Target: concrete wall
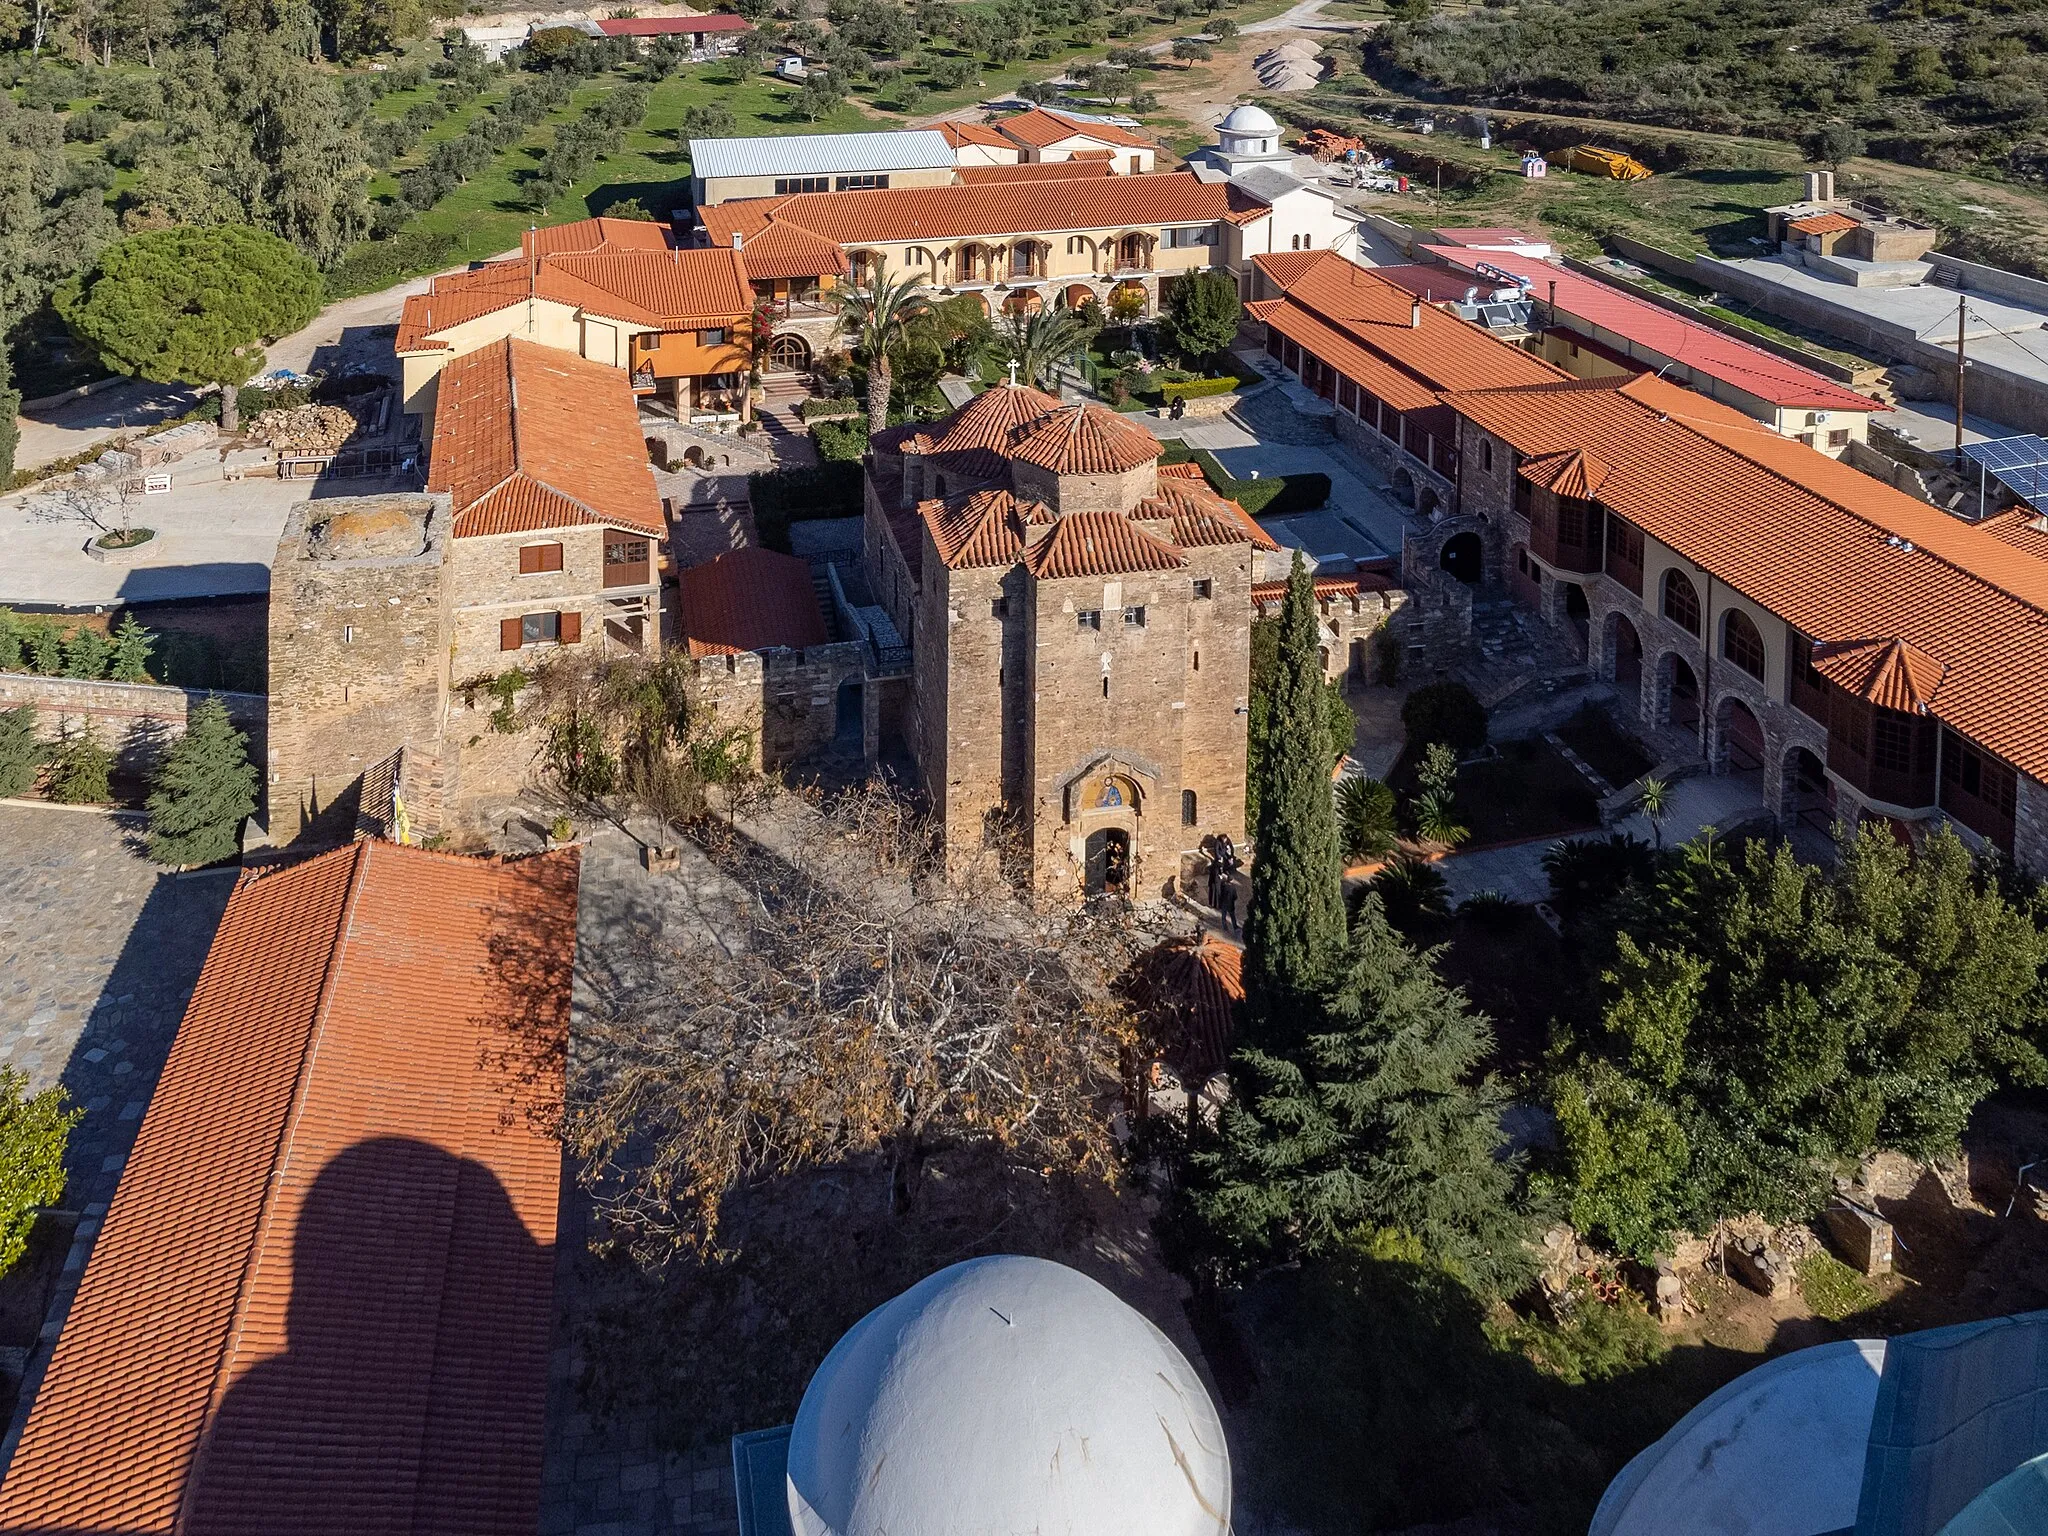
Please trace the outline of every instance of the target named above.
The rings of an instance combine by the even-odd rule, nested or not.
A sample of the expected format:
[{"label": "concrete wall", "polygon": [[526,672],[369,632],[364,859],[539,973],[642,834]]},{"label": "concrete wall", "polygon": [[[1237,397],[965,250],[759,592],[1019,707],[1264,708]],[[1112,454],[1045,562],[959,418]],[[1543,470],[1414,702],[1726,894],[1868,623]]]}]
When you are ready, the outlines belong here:
[{"label": "concrete wall", "polygon": [[[32,705],[37,711],[37,736],[51,742],[84,729],[115,754],[121,771],[142,776],[153,769],[162,750],[184,733],[190,710],[209,695],[207,691],[157,685],[68,679],[16,673],[0,673],[0,710]],[[259,764],[265,761],[268,699],[262,694],[227,692],[219,694],[236,726],[249,736],[250,759]]]},{"label": "concrete wall", "polygon": [[2032,308],[2048,310],[2048,282],[1930,250],[1923,259],[1937,267],[1954,274],[1960,289],[1990,294]]}]

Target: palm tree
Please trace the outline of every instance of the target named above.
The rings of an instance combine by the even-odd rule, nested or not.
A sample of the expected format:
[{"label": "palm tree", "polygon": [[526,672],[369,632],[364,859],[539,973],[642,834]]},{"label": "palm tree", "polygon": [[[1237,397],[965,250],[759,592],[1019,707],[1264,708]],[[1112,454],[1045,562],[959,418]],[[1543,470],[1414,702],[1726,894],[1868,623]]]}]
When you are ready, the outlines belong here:
[{"label": "palm tree", "polygon": [[931,312],[931,301],[922,291],[923,280],[915,275],[897,279],[878,274],[866,290],[856,285],[833,289],[830,296],[839,312],[839,328],[866,357],[868,368],[867,392],[870,435],[882,432],[888,425],[888,407],[892,378],[888,352],[902,340],[909,324]]},{"label": "palm tree", "polygon": [[1056,367],[1083,345],[1089,328],[1079,314],[1071,309],[1043,310],[1028,317],[1012,312],[1007,318],[1009,335],[1003,339],[1010,360],[1017,362],[1019,382],[1048,390],[1054,388]]},{"label": "palm tree", "polygon": [[1650,775],[1641,781],[1639,805],[1642,811],[1651,824],[1656,847],[1661,851],[1663,826],[1670,813],[1670,801],[1671,787],[1668,781]]}]

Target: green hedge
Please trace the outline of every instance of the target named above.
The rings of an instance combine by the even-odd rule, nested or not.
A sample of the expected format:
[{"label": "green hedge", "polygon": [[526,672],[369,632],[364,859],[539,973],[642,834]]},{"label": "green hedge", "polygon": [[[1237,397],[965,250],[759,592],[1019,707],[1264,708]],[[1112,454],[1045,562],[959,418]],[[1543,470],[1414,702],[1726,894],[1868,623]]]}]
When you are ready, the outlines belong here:
[{"label": "green hedge", "polygon": [[1282,476],[1264,476],[1256,480],[1234,480],[1213,454],[1206,450],[1198,450],[1188,456],[1201,467],[1210,485],[1220,494],[1236,502],[1254,517],[1286,515],[1320,509],[1327,504],[1331,488],[1330,476],[1320,472]]},{"label": "green hedge", "polygon": [[866,410],[865,402],[853,396],[836,397],[815,397],[799,402],[795,408],[799,417],[807,422],[823,419],[848,417],[864,414]]},{"label": "green hedge", "polygon": [[822,460],[859,462],[867,450],[869,439],[866,420],[863,416],[857,419],[828,418],[812,422],[809,432]]},{"label": "green hedge", "polygon": [[764,546],[790,554],[788,526],[797,521],[848,517],[862,514],[862,464],[834,459],[815,467],[797,467],[749,475],[750,498],[756,526]]},{"label": "green hedge", "polygon": [[1160,394],[1169,403],[1177,399],[1181,400],[1212,397],[1229,393],[1237,389],[1241,381],[1234,377],[1199,379],[1167,383],[1161,386]]},{"label": "green hedge", "polygon": [[330,301],[372,293],[424,271],[433,271],[454,264],[456,243],[454,235],[414,229],[383,240],[371,240],[360,243],[326,275],[325,296]]}]

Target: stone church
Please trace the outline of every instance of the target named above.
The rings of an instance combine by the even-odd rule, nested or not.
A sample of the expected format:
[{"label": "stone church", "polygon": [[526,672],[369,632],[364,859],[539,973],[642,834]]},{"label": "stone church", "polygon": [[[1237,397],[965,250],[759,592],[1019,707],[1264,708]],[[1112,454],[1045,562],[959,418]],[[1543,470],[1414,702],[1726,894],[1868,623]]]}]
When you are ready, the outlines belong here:
[{"label": "stone church", "polygon": [[864,562],[871,587],[913,655],[903,735],[956,861],[1006,836],[1028,853],[1030,879],[1048,893],[1119,891],[1158,895],[1207,838],[1243,839],[1252,590],[1261,554],[1277,547],[1247,514],[1209,488],[1192,465],[1159,465],[1160,443],[1121,415],[1095,404],[1067,404],[1027,386],[991,387],[945,420],[894,428],[873,438],[865,491]]}]

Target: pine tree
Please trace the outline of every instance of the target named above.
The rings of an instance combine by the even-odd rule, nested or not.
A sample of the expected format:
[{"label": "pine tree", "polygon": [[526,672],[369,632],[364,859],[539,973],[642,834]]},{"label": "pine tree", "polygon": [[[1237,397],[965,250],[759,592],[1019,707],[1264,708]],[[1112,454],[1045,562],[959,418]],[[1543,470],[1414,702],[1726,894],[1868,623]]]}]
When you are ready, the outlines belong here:
[{"label": "pine tree", "polygon": [[24,626],[24,646],[31,670],[38,675],[56,676],[63,666],[62,642],[54,625],[47,622],[31,622]]},{"label": "pine tree", "polygon": [[1242,1049],[1232,1061],[1233,1095],[1221,1114],[1215,1143],[1191,1156],[1189,1207],[1205,1245],[1227,1271],[1276,1257],[1325,1254],[1360,1227],[1404,1232],[1481,1292],[1509,1291],[1526,1274],[1525,1219],[1519,1208],[1519,1168],[1499,1155],[1504,1091],[1491,1078],[1473,1079],[1492,1042],[1491,1025],[1435,974],[1433,953],[1416,953],[1388,924],[1377,898],[1368,898],[1357,919],[1345,971],[1320,1000],[1299,1044],[1283,1050]]},{"label": "pine tree", "polygon": [[234,726],[221,699],[211,695],[192,710],[184,736],[169,749],[157,771],[147,803],[150,819],[148,838],[151,857],[166,865],[195,865],[219,862],[238,853],[240,823],[256,809],[257,771],[247,758],[247,737]]},{"label": "pine tree", "polygon": [[155,635],[139,624],[132,613],[125,614],[113,633],[111,662],[108,674],[113,680],[132,683],[150,682],[147,665],[155,646]]},{"label": "pine tree", "polygon": [[1319,655],[1319,624],[1312,583],[1301,554],[1296,552],[1282,611],[1265,751],[1259,764],[1256,799],[1254,888],[1246,926],[1245,981],[1254,1019],[1278,1019],[1319,989],[1341,954],[1345,927],[1328,739],[1324,721],[1324,682]]},{"label": "pine tree", "polygon": [[32,787],[41,768],[50,755],[48,749],[35,735],[36,710],[31,704],[0,711],[0,796],[19,796]]},{"label": "pine tree", "polygon": [[63,656],[62,670],[64,677],[85,680],[97,680],[105,677],[113,652],[113,646],[106,636],[89,627],[82,625],[64,639],[62,646]]},{"label": "pine tree", "polygon": [[55,748],[49,775],[49,794],[60,804],[100,804],[111,799],[110,780],[114,764],[113,754],[87,732],[81,730],[65,737]]}]

